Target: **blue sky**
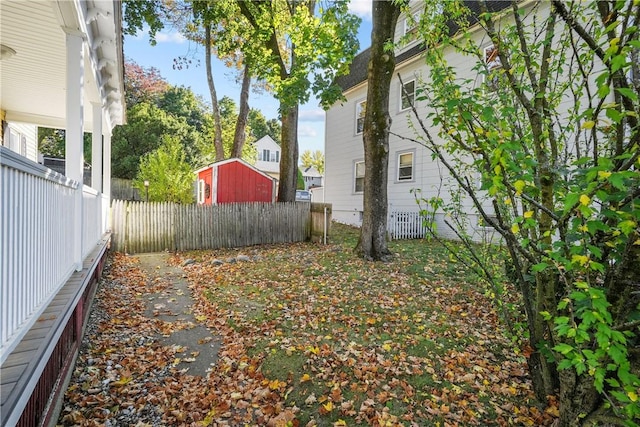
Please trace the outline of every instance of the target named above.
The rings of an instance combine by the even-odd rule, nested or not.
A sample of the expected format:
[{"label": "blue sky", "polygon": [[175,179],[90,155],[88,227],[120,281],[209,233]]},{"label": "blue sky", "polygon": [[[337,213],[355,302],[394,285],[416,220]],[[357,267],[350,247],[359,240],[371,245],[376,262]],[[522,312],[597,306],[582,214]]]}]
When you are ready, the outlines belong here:
[{"label": "blue sky", "polygon": [[[173,85],[189,87],[209,103],[210,99],[206,76],[203,48],[187,40],[178,33],[166,27],[156,38],[157,46],[150,46],[147,33],[141,33],[135,37],[127,36],[124,41],[124,53],[127,60],[131,60],[144,67],[156,67],[168,82]],[[306,150],[324,150],[325,115],[315,98],[308,103],[301,106],[299,122],[299,148],[300,154]],[[239,97],[240,85],[235,82],[234,72],[223,65],[220,61],[216,61],[213,71],[218,97],[228,96],[238,101]],[[350,7],[351,11],[361,17],[362,21],[358,34],[361,51],[370,45],[371,21],[371,0],[351,0]],[[278,102],[268,92],[261,95],[251,92],[249,100],[250,106],[261,110],[268,119],[277,117]],[[188,69],[177,70],[173,68],[175,57],[186,56],[192,58],[192,64]]]}]

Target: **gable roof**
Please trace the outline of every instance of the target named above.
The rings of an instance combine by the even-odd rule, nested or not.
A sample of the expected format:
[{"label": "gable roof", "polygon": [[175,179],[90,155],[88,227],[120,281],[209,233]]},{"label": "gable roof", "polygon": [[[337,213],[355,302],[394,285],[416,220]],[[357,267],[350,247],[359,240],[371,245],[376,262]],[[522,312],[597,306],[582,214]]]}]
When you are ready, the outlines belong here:
[{"label": "gable roof", "polygon": [[[340,86],[343,92],[367,80],[367,68],[371,53],[369,47],[356,56],[351,63],[349,74],[337,77],[335,81],[338,86]],[[417,43],[413,46],[395,57],[396,66],[414,57],[427,49],[423,43]],[[480,13],[480,2],[476,0],[465,0],[463,3],[471,12],[468,19],[470,24],[474,25],[478,23],[478,16]],[[503,10],[507,8],[511,5],[511,1],[499,0],[487,0],[487,6],[491,12],[495,12]],[[449,34],[455,34],[459,28],[453,21],[448,21]]]},{"label": "gable roof", "polygon": [[318,177],[322,177],[322,174],[313,166],[309,166],[302,171],[302,175],[305,177],[312,177],[310,178]]},{"label": "gable roof", "polygon": [[280,146],[268,135],[266,135],[261,138],[255,142],[256,149],[258,146],[266,147],[278,150],[280,149]]},{"label": "gable roof", "polygon": [[199,174],[199,173],[211,168],[216,168],[223,165],[231,163],[239,163],[248,168],[271,180],[276,180],[273,177],[258,169],[244,160],[239,158],[230,158],[217,162],[213,163],[205,167],[203,167],[195,171],[194,174]]}]

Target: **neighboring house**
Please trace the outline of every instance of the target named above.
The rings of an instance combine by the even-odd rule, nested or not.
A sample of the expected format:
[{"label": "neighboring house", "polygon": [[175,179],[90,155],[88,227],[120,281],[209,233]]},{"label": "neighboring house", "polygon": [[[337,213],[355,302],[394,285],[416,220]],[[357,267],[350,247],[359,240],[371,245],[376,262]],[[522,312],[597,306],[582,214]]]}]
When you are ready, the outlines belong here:
[{"label": "neighboring house", "polygon": [[268,135],[266,135],[255,142],[257,153],[257,160],[255,164],[255,167],[276,179],[279,179],[280,175],[280,169],[281,147]]},{"label": "neighboring house", "polygon": [[[54,171],[64,175],[66,168],[66,160],[62,158],[58,158],[43,156],[40,163],[44,166]],[[87,163],[84,163],[83,172],[83,184],[91,187],[91,182],[92,178],[91,173],[91,165]]]},{"label": "neighboring house", "polygon": [[197,185],[197,204],[212,205],[227,203],[254,202],[275,202],[276,188],[276,179],[259,170],[241,159],[235,158],[214,163],[197,171],[198,178]]},{"label": "neighboring house", "polygon": [[5,117],[2,117],[2,145],[14,152],[35,162],[38,161],[37,127],[37,126],[31,124],[14,122],[10,123],[6,121]]},{"label": "neighboring house", "polygon": [[[396,68],[393,75],[400,74],[408,95],[404,95],[399,78],[393,78],[390,89],[389,113],[392,120],[391,134],[389,140],[388,189],[389,231],[393,237],[422,237],[425,232],[413,189],[421,189],[420,197],[427,199],[436,195],[443,198],[445,203],[451,200],[447,185],[447,174],[445,168],[432,158],[431,152],[422,146],[399,138],[393,134],[414,137],[414,131],[410,126],[410,101],[414,101],[417,83],[428,74],[423,56],[424,46],[415,41],[396,49]],[[342,88],[346,101],[338,102],[326,112],[325,151],[325,170],[324,199],[333,206],[333,219],[345,223],[360,226],[363,218],[364,163],[363,132],[367,90],[367,67],[371,49],[367,49],[354,58],[348,75],[340,77],[337,82]],[[494,230],[482,226],[469,201],[465,201],[470,217],[470,233],[487,234]],[[398,18],[395,36],[397,40],[414,29],[405,13]],[[450,63],[467,68],[469,78],[483,79],[472,68],[474,64],[462,57],[449,57]],[[444,222],[444,214],[437,214],[436,219],[438,232],[448,237],[455,237]],[[483,31],[477,26],[473,36],[480,40],[480,46],[491,47],[491,42]],[[417,101],[416,106],[422,117],[426,117],[427,107],[424,102]],[[417,14],[424,3],[412,1],[410,14]],[[511,3],[505,2],[490,2],[490,7],[502,8]]]},{"label": "neighboring house", "polygon": [[[121,8],[120,1],[69,0],[3,1],[0,5],[0,100],[1,135],[0,240],[0,426],[31,426],[55,424],[56,411],[77,355],[95,286],[103,265],[109,238],[109,213],[111,133],[114,127],[125,121]],[[65,129],[66,137],[65,175],[37,163],[36,130],[38,126]],[[83,132],[92,132],[91,186],[83,185]]]},{"label": "neighboring house", "polygon": [[305,186],[305,190],[309,190],[310,188],[319,187],[323,187],[323,176],[313,165],[302,170],[302,174]]}]

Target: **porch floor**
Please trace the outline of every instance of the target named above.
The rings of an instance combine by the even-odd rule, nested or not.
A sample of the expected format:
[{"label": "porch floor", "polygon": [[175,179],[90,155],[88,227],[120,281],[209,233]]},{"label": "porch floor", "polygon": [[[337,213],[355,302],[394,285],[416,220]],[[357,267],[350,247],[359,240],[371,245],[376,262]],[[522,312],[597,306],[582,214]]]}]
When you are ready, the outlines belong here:
[{"label": "porch floor", "polygon": [[88,286],[106,251],[110,237],[108,233],[97,243],[95,248],[84,260],[82,270],[73,274],[61,289],[18,345],[10,354],[0,368],[0,425],[5,426],[15,424],[29,399],[66,324]]}]

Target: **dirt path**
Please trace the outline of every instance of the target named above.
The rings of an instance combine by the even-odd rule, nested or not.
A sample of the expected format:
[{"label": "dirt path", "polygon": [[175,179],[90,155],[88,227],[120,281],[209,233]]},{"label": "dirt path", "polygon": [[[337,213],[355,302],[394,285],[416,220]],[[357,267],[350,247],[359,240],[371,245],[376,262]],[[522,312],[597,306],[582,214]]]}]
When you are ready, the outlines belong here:
[{"label": "dirt path", "polygon": [[219,348],[219,341],[211,331],[198,323],[192,312],[193,299],[182,268],[168,264],[168,253],[163,253],[136,254],[140,261],[140,267],[148,277],[151,282],[166,281],[167,285],[164,291],[157,293],[151,293],[145,296],[146,303],[145,316],[151,318],[155,317],[169,323],[181,324],[180,328],[168,328],[173,330],[168,334],[157,337],[163,345],[172,346],[181,350],[175,353],[183,356],[177,365],[177,369],[188,369],[189,375],[197,375],[205,377],[210,366],[216,362]]}]

